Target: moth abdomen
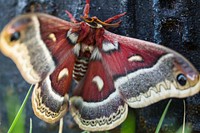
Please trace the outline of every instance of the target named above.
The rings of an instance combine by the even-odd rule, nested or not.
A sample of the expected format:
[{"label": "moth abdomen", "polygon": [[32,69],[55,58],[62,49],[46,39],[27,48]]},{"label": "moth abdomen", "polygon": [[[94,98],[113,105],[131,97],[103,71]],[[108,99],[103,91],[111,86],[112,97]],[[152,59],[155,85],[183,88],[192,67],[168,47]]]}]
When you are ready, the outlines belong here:
[{"label": "moth abdomen", "polygon": [[86,72],[87,72],[88,67],[89,59],[85,58],[77,58],[77,59],[74,66],[73,73],[73,78],[76,79],[74,80],[78,82],[79,81],[84,77]]}]

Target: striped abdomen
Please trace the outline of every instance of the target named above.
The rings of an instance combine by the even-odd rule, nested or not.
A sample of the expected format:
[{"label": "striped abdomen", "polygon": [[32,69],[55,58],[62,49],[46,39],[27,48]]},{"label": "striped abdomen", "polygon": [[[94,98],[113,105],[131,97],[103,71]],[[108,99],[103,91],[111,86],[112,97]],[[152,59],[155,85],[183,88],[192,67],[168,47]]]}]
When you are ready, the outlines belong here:
[{"label": "striped abdomen", "polygon": [[74,80],[78,82],[79,81],[83,78],[86,72],[88,67],[89,59],[87,58],[77,58],[77,59],[74,66],[73,75]]}]

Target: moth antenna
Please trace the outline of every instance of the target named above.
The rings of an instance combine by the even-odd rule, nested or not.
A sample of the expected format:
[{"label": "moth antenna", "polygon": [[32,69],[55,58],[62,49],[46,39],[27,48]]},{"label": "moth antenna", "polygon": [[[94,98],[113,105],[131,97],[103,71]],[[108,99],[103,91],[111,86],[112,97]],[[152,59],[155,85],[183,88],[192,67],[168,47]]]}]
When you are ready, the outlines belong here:
[{"label": "moth antenna", "polygon": [[86,0],[86,4],[90,4],[90,0]]},{"label": "moth antenna", "polygon": [[86,3],[83,14],[85,18],[88,18],[89,14],[90,4],[89,5],[90,1],[91,0],[86,0]]},{"label": "moth antenna", "polygon": [[108,20],[103,21],[106,23],[110,23],[113,22],[113,21],[118,19],[126,14],[126,12],[119,14],[107,19]]},{"label": "moth antenna", "polygon": [[70,19],[70,21],[74,23],[78,23],[78,22],[69,11],[65,10],[66,13]]}]

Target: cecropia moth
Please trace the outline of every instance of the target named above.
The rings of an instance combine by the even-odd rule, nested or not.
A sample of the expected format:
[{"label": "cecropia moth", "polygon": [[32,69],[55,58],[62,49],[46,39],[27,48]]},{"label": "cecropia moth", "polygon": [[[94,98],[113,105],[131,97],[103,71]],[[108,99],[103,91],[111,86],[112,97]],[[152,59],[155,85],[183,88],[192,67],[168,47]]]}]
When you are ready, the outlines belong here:
[{"label": "cecropia moth", "polygon": [[89,17],[89,0],[86,0],[86,3],[82,18],[83,22],[77,22],[67,10],[67,13],[72,22],[68,22],[47,14],[37,13],[31,13],[19,16],[11,21],[3,30],[0,37],[0,48],[3,53],[14,61],[26,81],[31,84],[35,84],[34,90],[32,96],[32,106],[35,114],[41,119],[49,123],[54,123],[63,117],[69,109],[75,121],[81,129],[91,131],[99,131],[112,129],[121,124],[126,118],[128,111],[128,106],[132,108],[139,108],[144,107],[164,99],[172,97],[181,98],[190,96],[199,92],[200,88],[200,82],[199,73],[189,61],[179,54],[165,47],[144,41],[114,34],[106,30],[106,28],[119,26],[120,22],[111,23],[125,14],[117,15],[103,22],[95,17]]}]

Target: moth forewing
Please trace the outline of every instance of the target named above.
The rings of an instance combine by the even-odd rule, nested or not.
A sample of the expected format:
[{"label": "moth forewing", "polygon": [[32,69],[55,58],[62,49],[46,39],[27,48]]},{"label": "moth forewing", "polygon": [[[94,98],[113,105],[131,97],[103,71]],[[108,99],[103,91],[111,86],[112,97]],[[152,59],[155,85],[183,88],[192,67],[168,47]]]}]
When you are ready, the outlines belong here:
[{"label": "moth forewing", "polygon": [[[29,14],[25,15],[22,15],[11,21],[11,23],[7,25],[4,29],[1,34],[0,44],[1,50],[4,54],[12,59],[16,64],[22,75],[26,81],[32,84],[33,84],[37,83],[43,79],[48,75],[53,72],[55,68],[55,64],[53,59],[52,58],[51,54],[47,48],[46,45],[41,38],[40,33],[40,24],[36,15],[34,14]],[[19,34],[18,38],[12,39],[13,37],[16,33],[20,33]]]}]

